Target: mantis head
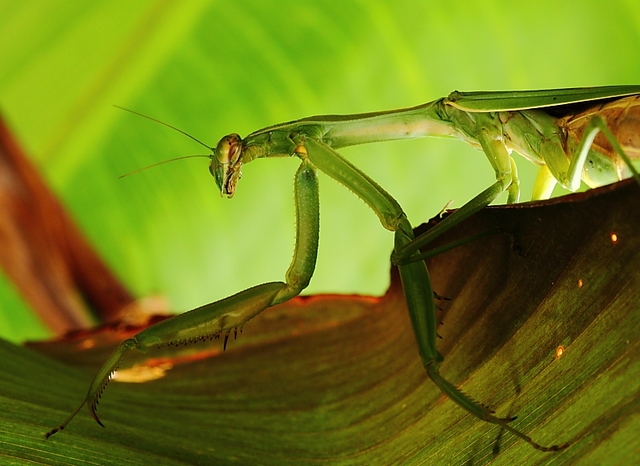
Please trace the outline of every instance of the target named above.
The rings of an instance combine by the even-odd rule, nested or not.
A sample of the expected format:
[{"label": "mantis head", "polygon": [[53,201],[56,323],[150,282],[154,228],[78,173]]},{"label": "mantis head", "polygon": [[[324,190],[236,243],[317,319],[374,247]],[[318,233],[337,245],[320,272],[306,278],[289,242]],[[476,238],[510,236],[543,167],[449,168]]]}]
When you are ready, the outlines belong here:
[{"label": "mantis head", "polygon": [[121,176],[121,178],[137,173],[148,168],[178,160],[195,157],[206,157],[211,159],[209,169],[215,180],[221,194],[231,198],[235,191],[238,180],[241,178],[241,172],[242,162],[241,157],[243,153],[243,139],[237,134],[231,134],[222,138],[214,149],[188,133],[174,126],[143,114],[116,105],[116,107],[128,112],[150,120],[174,130],[186,136],[206,148],[212,151],[212,155],[191,155],[179,157],[159,162],[133,171]]},{"label": "mantis head", "polygon": [[241,178],[241,172],[242,162],[241,158],[243,146],[242,140],[238,134],[231,134],[222,138],[218,143],[211,157],[209,169],[215,180],[221,194],[231,198],[235,191],[238,180]]}]

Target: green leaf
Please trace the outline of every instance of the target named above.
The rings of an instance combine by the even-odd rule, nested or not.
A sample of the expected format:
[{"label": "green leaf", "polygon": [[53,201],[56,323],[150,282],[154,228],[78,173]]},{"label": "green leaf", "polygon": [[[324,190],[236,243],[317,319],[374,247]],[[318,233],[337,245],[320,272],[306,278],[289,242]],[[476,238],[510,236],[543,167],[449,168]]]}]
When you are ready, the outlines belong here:
[{"label": "green leaf", "polygon": [[[174,309],[187,309],[282,275],[287,266],[293,241],[291,185],[295,164],[287,160],[250,164],[234,201],[220,200],[203,164],[182,162],[120,181],[118,175],[161,160],[202,150],[175,134],[112,109],[112,103],[130,107],[178,126],[211,143],[232,130],[244,134],[267,125],[314,114],[371,111],[413,105],[459,90],[538,88],[638,83],[637,45],[640,32],[640,5],[633,1],[583,2],[579,5],[549,0],[499,3],[384,1],[207,2],[191,1],[50,2],[0,1],[0,108],[99,250],[139,296],[157,292],[170,296]],[[466,415],[439,395],[420,369],[404,309],[384,309],[391,297],[355,314],[334,303],[318,313],[332,324],[327,329],[252,347],[250,330],[270,341],[262,320],[253,321],[237,344],[221,356],[174,369],[164,380],[139,386],[110,386],[100,410],[108,429],[100,430],[84,412],[65,432],[45,442],[42,433],[62,421],[83,392],[102,353],[75,352],[77,364],[88,358],[91,370],[75,369],[10,344],[0,346],[0,449],[7,464],[22,458],[41,463],[136,463],[233,462],[229,455],[262,463],[302,462],[318,454],[347,463],[485,463],[500,432]],[[437,291],[455,299],[445,318],[441,347],[447,358],[442,373],[476,397],[502,412],[520,414],[514,424],[543,442],[570,440],[575,446],[559,454],[543,455],[504,434],[497,462],[631,463],[637,450],[637,313],[613,304],[601,312],[593,305],[611,288],[636,311],[635,286],[624,285],[637,276],[637,243],[616,261],[597,267],[608,248],[592,247],[587,257],[575,255],[592,273],[579,291],[572,287],[565,295],[572,307],[565,312],[561,301],[547,320],[533,320],[526,332],[507,324],[508,341],[488,316],[501,310],[490,299],[501,295],[499,282],[489,294],[476,282],[447,289],[432,266]],[[345,150],[344,154],[396,196],[413,222],[430,217],[452,198],[460,205],[491,183],[493,172],[482,155],[453,141],[411,141]],[[319,267],[311,286],[316,291],[383,292],[391,240],[364,205],[341,188],[322,182],[323,223]],[[8,283],[0,285],[5,335],[17,342],[30,332],[15,334],[25,310]],[[553,236],[539,236],[539,244],[558,249],[569,226],[560,216]],[[303,322],[316,316],[309,307],[297,318],[282,317],[271,326],[282,332],[287,321]],[[532,294],[523,289],[507,310],[517,316]],[[539,350],[546,331],[563,332],[568,338]],[[520,285],[545,279],[546,267],[532,275],[520,268]],[[488,281],[512,276],[513,269],[501,268],[476,277]],[[570,344],[560,361],[548,363],[553,347]],[[603,285],[599,276],[616,272],[615,263],[632,265]],[[591,282],[598,285],[587,301],[574,300]],[[510,370],[528,356],[535,372]],[[482,310],[463,304],[462,291],[482,304]],[[606,207],[588,221],[595,225],[614,209]],[[462,281],[464,269],[449,272]],[[519,346],[497,351],[501,343]],[[291,305],[311,305],[316,298]],[[531,418],[549,422],[539,427]],[[638,210],[626,208],[626,218]]]},{"label": "green leaf", "polygon": [[[485,209],[446,234],[442,243],[499,226],[501,233],[472,242],[431,259],[429,266],[435,288],[444,297],[440,349],[445,358],[441,374],[502,416],[519,415],[512,424],[545,445],[568,441],[571,447],[558,453],[540,453],[519,439],[467,414],[439,393],[423,371],[397,279],[385,297],[329,296],[298,298],[264,312],[246,325],[243,334],[222,353],[220,342],[148,353],[152,365],[168,364],[164,378],[142,384],[110,383],[98,410],[106,429],[98,427],[84,409],[64,431],[45,441],[42,435],[65,418],[82,395],[96,366],[127,332],[110,328],[71,341],[37,347],[57,360],[7,344],[0,345],[0,449],[9,463],[22,459],[50,464],[111,464],[142,463],[165,464],[452,464],[629,464],[635,460],[638,448],[640,369],[640,253],[640,188],[631,180],[617,185],[548,202]],[[556,358],[561,345],[565,354]]]}]

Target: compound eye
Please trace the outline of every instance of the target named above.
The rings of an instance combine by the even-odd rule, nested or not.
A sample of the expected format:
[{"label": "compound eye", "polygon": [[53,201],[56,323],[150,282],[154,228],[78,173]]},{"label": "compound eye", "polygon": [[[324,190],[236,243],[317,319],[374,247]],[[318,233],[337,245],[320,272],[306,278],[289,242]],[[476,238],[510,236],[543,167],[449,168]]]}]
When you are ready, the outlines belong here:
[{"label": "compound eye", "polygon": [[241,159],[242,153],[242,140],[238,134],[230,134],[219,141],[211,158],[209,169],[222,195],[233,196],[237,182],[240,176],[242,163]]},{"label": "compound eye", "polygon": [[240,148],[241,144],[241,138],[236,134],[232,134],[222,138],[217,145],[215,150],[215,154],[216,158],[220,164],[227,164],[233,161],[237,158],[237,154]]}]

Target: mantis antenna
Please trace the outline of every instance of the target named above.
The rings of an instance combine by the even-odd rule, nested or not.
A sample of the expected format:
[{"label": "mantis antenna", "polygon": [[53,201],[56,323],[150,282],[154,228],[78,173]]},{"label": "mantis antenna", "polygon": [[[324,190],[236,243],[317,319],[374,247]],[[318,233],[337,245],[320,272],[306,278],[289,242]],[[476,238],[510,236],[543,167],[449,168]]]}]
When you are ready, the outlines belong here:
[{"label": "mantis antenna", "polygon": [[[201,141],[190,134],[180,129],[169,124],[154,118],[132,110],[116,105],[113,106],[115,107],[128,112],[139,116],[155,122],[162,125],[172,129],[186,136],[209,150],[213,151],[216,149],[209,146]],[[172,160],[177,160],[176,158]]]},{"label": "mantis antenna", "polygon": [[[162,121],[138,112],[116,105],[113,106],[117,108],[144,118],[165,126],[184,135],[213,152],[215,149],[209,146],[190,134],[176,127]],[[211,158],[211,155],[198,154],[192,155],[182,156],[158,162],[132,171],[120,176],[120,179],[136,174],[148,169],[171,162],[192,158]]]},{"label": "mantis antenna", "polygon": [[120,179],[139,173],[148,169],[152,168],[168,163],[180,160],[192,158],[210,158],[210,155],[199,154],[195,154],[197,155],[192,155],[182,156],[162,161],[140,168],[134,170],[125,174],[119,176]]}]

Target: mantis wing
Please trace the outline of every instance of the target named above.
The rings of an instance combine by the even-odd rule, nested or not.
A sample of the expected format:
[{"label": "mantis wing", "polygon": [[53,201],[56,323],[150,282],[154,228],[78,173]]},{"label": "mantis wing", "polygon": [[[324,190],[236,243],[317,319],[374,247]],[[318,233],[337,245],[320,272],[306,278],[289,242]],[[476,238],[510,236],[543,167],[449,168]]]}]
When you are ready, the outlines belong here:
[{"label": "mantis wing", "polygon": [[537,108],[545,108],[585,102],[590,102],[605,99],[622,97],[640,93],[640,85],[622,85],[615,86],[557,89],[514,91],[490,91],[464,92],[454,91],[445,99],[446,103],[462,110],[473,112],[509,111]]}]

